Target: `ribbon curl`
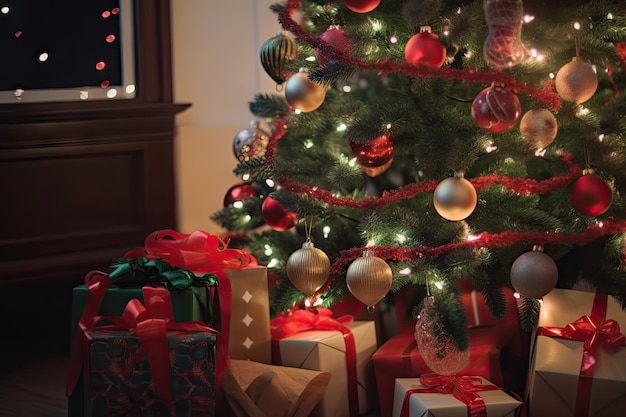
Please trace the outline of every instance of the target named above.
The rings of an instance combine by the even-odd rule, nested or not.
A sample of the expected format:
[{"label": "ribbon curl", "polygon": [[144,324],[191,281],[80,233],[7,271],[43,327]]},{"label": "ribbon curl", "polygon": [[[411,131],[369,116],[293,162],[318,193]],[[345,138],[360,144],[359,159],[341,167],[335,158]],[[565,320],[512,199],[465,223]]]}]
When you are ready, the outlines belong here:
[{"label": "ribbon curl", "polygon": [[282,362],[279,343],[280,339],[309,330],[334,330],[342,332],[346,349],[346,363],[348,386],[348,397],[349,413],[350,417],[354,417],[358,416],[358,410],[359,406],[358,402],[356,356],[356,347],[354,337],[347,325],[354,321],[354,317],[347,315],[336,318],[332,318],[333,314],[331,310],[323,308],[308,310],[295,310],[286,315],[282,315],[272,319],[270,323],[273,347],[272,351],[273,357],[273,362],[280,365]]}]

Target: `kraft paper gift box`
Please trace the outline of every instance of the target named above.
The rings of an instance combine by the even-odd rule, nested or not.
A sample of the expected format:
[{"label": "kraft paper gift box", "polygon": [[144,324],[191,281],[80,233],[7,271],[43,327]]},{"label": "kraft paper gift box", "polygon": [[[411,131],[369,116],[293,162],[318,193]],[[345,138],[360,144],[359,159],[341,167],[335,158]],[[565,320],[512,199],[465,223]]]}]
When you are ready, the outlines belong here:
[{"label": "kraft paper gift box", "polygon": [[[239,269],[225,270],[229,279],[232,293],[229,329],[229,354],[232,359],[249,360],[266,364],[272,364],[271,348],[270,312],[269,303],[267,267],[255,266]],[[220,308],[224,308],[226,300],[220,299]],[[225,285],[221,281],[220,286]],[[221,326],[227,326],[224,322]]]},{"label": "kraft paper gift box", "polygon": [[[455,417],[470,416],[467,405],[451,394],[435,393],[412,393],[408,402],[408,417]],[[501,390],[497,389],[477,392],[485,403],[487,417],[513,417],[521,402]],[[393,407],[393,417],[400,417],[406,393],[410,390],[426,388],[420,382],[419,378],[398,378],[395,382],[395,387]],[[492,385],[488,380],[481,378],[481,384]]]},{"label": "kraft paper gift box", "polygon": [[[313,411],[312,417],[349,417],[348,392],[348,377],[346,367],[347,358],[345,341],[341,332],[329,330],[308,330],[283,338],[278,342],[283,366],[288,366],[327,372],[331,372],[331,378],[323,398]],[[356,356],[358,407],[359,415],[371,409],[376,394],[371,361],[371,356],[377,347],[375,323],[371,321],[357,321],[346,325],[353,333],[356,349]]]},{"label": "kraft paper gift box", "polygon": [[[592,376],[580,376],[584,342],[542,335],[541,328],[550,326],[564,329],[568,324],[573,323],[583,316],[592,315],[592,310],[602,304],[602,299],[606,299],[605,320],[614,320],[618,323],[622,333],[626,327],[626,314],[612,296],[599,295],[596,301],[596,293],[562,289],[555,289],[543,298],[531,359],[528,388],[528,402],[531,417],[574,416],[577,399],[587,403],[588,410],[580,409],[577,415],[600,416],[626,416],[626,345],[610,348],[600,345],[595,360],[595,368]],[[590,384],[590,391],[585,395],[578,390],[579,381]],[[600,307],[596,311],[604,310]]]}]

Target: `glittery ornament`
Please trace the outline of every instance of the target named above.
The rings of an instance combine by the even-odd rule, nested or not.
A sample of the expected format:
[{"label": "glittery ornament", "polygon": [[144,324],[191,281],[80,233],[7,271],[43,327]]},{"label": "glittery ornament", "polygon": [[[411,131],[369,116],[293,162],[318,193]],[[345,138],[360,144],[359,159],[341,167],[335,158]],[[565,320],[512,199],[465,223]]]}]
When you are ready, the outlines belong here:
[{"label": "glittery ornament", "polygon": [[329,258],[322,250],[315,248],[313,242],[304,242],[302,247],[291,254],[288,259],[286,265],[286,273],[291,283],[302,292],[309,297],[313,296],[317,290],[319,290],[329,277],[331,266]]},{"label": "glittery ornament", "polygon": [[459,221],[468,217],[474,210],[477,204],[477,194],[473,185],[460,174],[458,174],[454,177],[448,178],[439,183],[434,192],[433,200],[436,211],[444,218],[451,221]]},{"label": "glittery ornament", "polygon": [[310,80],[308,78],[307,72],[301,71],[291,76],[287,81],[285,85],[285,98],[291,107],[302,112],[310,112],[316,110],[324,101],[326,93],[325,87]]},{"label": "glittery ornament", "polygon": [[255,159],[261,158],[265,156],[267,146],[270,140],[270,135],[259,128],[258,121],[252,120],[249,128],[241,129],[235,136],[233,143],[233,152],[236,158],[241,162],[246,162]]},{"label": "glittery ornament", "polygon": [[277,35],[265,41],[262,45],[260,51],[260,59],[263,67],[267,74],[279,85],[283,84],[293,73],[286,70],[286,64],[287,62],[296,58],[297,51],[295,42],[289,37],[285,35],[280,30]]},{"label": "glittery ornament", "polygon": [[380,4],[381,0],[343,0],[346,7],[355,12],[360,13],[365,13],[369,12],[373,10]]},{"label": "glittery ornament", "polygon": [[518,121],[521,115],[521,105],[517,96],[503,86],[494,83],[493,85],[481,91],[474,99],[471,108],[471,114],[474,120],[479,127],[484,130],[491,133],[501,133],[513,128]]},{"label": "glittery ornament", "polygon": [[523,138],[536,149],[544,149],[554,141],[558,131],[558,126],[556,118],[549,110],[541,108],[535,108],[525,113],[520,122],[520,132]]},{"label": "glittery ornament", "polygon": [[574,184],[570,192],[570,199],[575,210],[584,215],[589,216],[598,216],[604,214],[610,208],[613,198],[613,191],[611,186],[603,179],[599,175],[593,174],[593,170],[587,168]]},{"label": "glittery ornament", "polygon": [[489,33],[483,45],[483,54],[486,61],[497,71],[516,65],[524,59],[526,55],[525,49],[521,41],[521,32],[523,20],[523,4],[522,0],[483,0],[483,9],[489,29]]},{"label": "glittery ornament", "polygon": [[373,251],[365,251],[362,257],[353,261],[348,268],[346,274],[346,284],[352,295],[368,307],[368,310],[372,310],[377,303],[382,300],[391,288],[392,280],[392,271],[388,264],[382,259],[373,255]]},{"label": "glittery ornament", "polygon": [[350,140],[350,149],[352,154],[356,159],[359,164],[369,176],[375,176],[380,174],[386,170],[391,164],[393,159],[394,153],[393,137],[391,132],[387,132],[378,137],[371,140],[360,142]]},{"label": "glittery ornament", "polygon": [[268,195],[263,201],[261,211],[266,224],[276,231],[283,231],[289,229],[295,225],[297,219],[297,215],[287,209],[275,199]]},{"label": "glittery ornament", "polygon": [[405,59],[407,63],[416,64],[423,64],[437,68],[441,67],[445,61],[446,53],[445,47],[440,42],[438,36],[430,31],[430,27],[426,26],[423,26],[420,33],[413,35],[406,44],[404,49]]},{"label": "glittery ornament", "polygon": [[558,267],[552,258],[543,252],[541,247],[536,246],[533,251],[527,252],[521,255],[513,262],[510,272],[510,279],[513,287],[522,297],[539,299],[546,295],[556,286],[558,278]]},{"label": "glittery ornament", "polygon": [[434,372],[443,375],[449,375],[460,372],[468,365],[470,357],[470,353],[469,349],[463,350],[459,350],[454,341],[446,331],[434,305],[434,297],[427,297],[424,301],[424,306],[418,316],[414,334],[417,344],[418,349],[426,365]]},{"label": "glittery ornament", "polygon": [[572,61],[562,67],[558,72],[555,78],[555,87],[557,92],[562,99],[566,101],[580,104],[590,99],[595,94],[598,84],[598,80],[597,73],[593,65],[583,61],[578,57],[574,57]]},{"label": "glittery ornament", "polygon": [[[336,27],[332,27],[320,35],[320,39],[324,41],[338,51],[343,52],[348,52],[350,45],[345,31]],[[320,49],[316,49],[315,53],[317,61],[321,67],[327,63],[334,60],[332,56]]]}]

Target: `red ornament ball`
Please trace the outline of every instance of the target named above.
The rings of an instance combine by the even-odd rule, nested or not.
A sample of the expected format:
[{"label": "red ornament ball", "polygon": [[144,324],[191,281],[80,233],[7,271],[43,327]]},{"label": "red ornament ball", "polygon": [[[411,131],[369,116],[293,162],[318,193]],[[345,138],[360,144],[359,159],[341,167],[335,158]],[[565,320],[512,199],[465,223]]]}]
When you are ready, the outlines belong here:
[{"label": "red ornament ball", "polygon": [[231,205],[244,199],[245,198],[252,198],[256,196],[256,192],[251,182],[246,182],[242,183],[236,184],[229,188],[224,198],[224,207]]},{"label": "red ornament ball", "polygon": [[381,0],[344,0],[344,3],[347,8],[355,12],[360,13],[365,13],[369,12],[373,10],[380,4]]},{"label": "red ornament ball", "polygon": [[[348,52],[350,45],[346,34],[343,30],[333,27],[320,35],[320,39],[324,41],[337,50],[341,52]],[[337,60],[332,54],[326,53],[320,49],[316,49],[316,58],[320,66],[324,66],[328,62]]]},{"label": "red ornament ball", "polygon": [[575,210],[584,215],[589,216],[598,216],[605,213],[611,205],[613,198],[613,191],[610,185],[600,177],[594,174],[587,174],[580,177],[574,184],[570,193],[570,199]]},{"label": "red ornament ball", "polygon": [[471,107],[471,114],[477,125],[482,129],[491,133],[501,133],[511,129],[515,126],[519,119],[521,114],[521,105],[519,100],[516,95],[504,87],[499,85],[492,85],[479,93],[475,98]]},{"label": "red ornament ball", "polygon": [[297,217],[295,213],[289,211],[276,200],[270,196],[267,196],[263,202],[262,207],[262,215],[267,225],[271,227],[273,230],[282,231],[289,229],[295,225]]},{"label": "red ornament ball", "polygon": [[412,36],[404,47],[405,59],[407,63],[416,64],[423,64],[437,68],[441,67],[445,61],[446,53],[445,47],[438,41],[438,36],[426,30]]},{"label": "red ornament ball", "polygon": [[[365,169],[375,169],[385,166],[389,167],[393,158],[394,152],[393,138],[391,132],[387,132],[376,138],[371,140],[362,142],[350,141],[350,149],[352,154],[357,160],[360,165]],[[377,172],[376,175],[380,174],[379,170],[375,170],[372,172]]]}]

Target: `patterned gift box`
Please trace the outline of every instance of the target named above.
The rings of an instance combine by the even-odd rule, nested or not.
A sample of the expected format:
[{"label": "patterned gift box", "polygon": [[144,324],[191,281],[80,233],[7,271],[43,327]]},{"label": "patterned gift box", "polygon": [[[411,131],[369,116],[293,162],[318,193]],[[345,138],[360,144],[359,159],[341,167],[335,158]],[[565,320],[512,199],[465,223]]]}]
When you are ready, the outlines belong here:
[{"label": "patterned gift box", "polygon": [[[144,416],[165,417],[170,415],[168,406],[159,401],[155,392],[153,382],[153,372],[147,357],[137,358],[141,346],[138,337],[125,331],[93,330],[85,333],[89,346],[89,355],[86,359],[85,367],[87,374],[85,378],[85,417]],[[172,378],[172,408],[176,417],[191,416],[213,416],[215,409],[215,334],[207,332],[184,332],[170,331],[167,335],[170,358],[169,370]]]},{"label": "patterned gift box", "polygon": [[[445,394],[429,388],[421,383],[419,378],[398,378],[395,382],[395,389],[393,407],[393,417],[453,417],[483,415],[470,412],[468,404],[458,399],[452,394]],[[476,400],[484,404],[487,417],[515,417],[515,411],[520,407],[521,402],[499,389],[484,378],[476,377],[469,377],[474,379],[471,384],[479,390],[475,394],[481,397],[472,401],[475,405]],[[407,402],[406,396],[410,395]]]},{"label": "patterned gift box", "polygon": [[[534,417],[570,415],[593,416],[625,416],[626,404],[626,347],[621,333],[626,326],[626,315],[619,304],[613,297],[589,292],[561,289],[554,289],[548,295],[544,296],[534,343],[529,375],[528,393],[530,414]],[[587,347],[598,351],[593,355]]]},{"label": "patterned gift box", "polygon": [[375,323],[371,321],[359,321],[346,324],[354,339],[354,345],[356,349],[356,358],[354,364],[356,368],[356,386],[354,391],[357,395],[358,410],[350,410],[349,401],[350,394],[347,363],[349,359],[343,333],[336,330],[308,330],[280,339],[278,343],[280,361],[279,365],[329,372],[331,373],[331,379],[323,398],[310,415],[316,417],[347,417],[352,415],[361,414],[372,408],[375,395],[375,386],[371,361],[371,355],[376,349],[376,334]]}]

